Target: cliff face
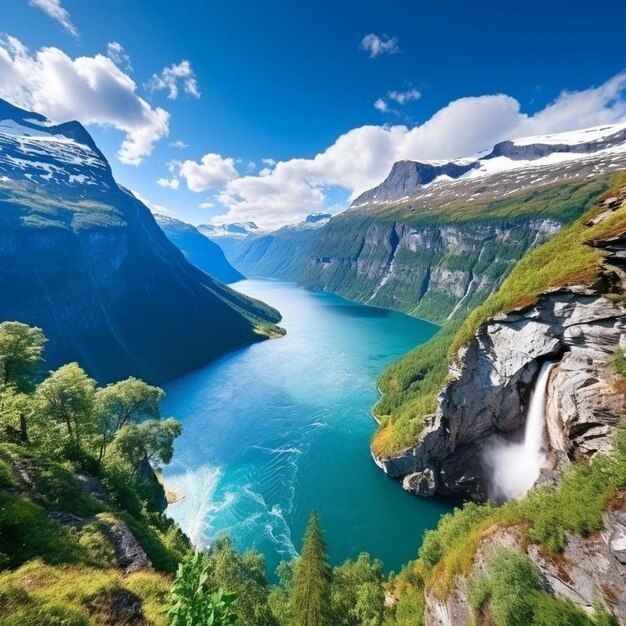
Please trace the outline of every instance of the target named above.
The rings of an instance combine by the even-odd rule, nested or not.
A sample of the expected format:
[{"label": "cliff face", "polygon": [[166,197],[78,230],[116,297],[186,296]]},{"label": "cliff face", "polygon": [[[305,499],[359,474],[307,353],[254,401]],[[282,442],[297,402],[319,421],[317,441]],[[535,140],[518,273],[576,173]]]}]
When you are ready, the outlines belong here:
[{"label": "cliff face", "polygon": [[544,471],[544,479],[548,481],[550,472],[558,472],[560,465],[578,457],[591,457],[600,451],[607,452],[624,403],[623,395],[613,391],[614,371],[609,362],[616,349],[626,347],[626,308],[619,298],[625,293],[621,268],[614,265],[600,283],[592,287],[579,286],[544,294],[534,306],[504,315],[498,315],[481,327],[475,337],[460,353],[450,372],[450,380],[439,393],[437,413],[430,417],[417,445],[395,457],[375,460],[391,477],[402,478],[405,488],[422,496],[461,494],[484,500],[489,494],[490,472],[482,458],[493,437],[512,437],[523,426],[531,392],[541,363],[546,360],[558,361],[548,384],[547,418],[550,447],[553,453],[552,469]]},{"label": "cliff face", "polygon": [[626,506],[623,501],[616,501],[603,517],[604,527],[601,532],[584,538],[572,533],[566,533],[564,552],[556,557],[547,553],[537,545],[524,540],[517,528],[502,529],[493,533],[479,547],[469,576],[457,576],[453,592],[445,599],[431,593],[426,594],[425,626],[458,626],[472,623],[469,598],[469,580],[484,573],[489,557],[499,550],[510,549],[521,550],[530,557],[541,573],[544,589],[551,594],[570,601],[586,612],[591,612],[601,598],[621,624],[626,623],[626,587],[623,582],[626,577]]},{"label": "cliff face", "polygon": [[148,209],[131,194],[116,184],[107,161],[83,128],[77,122],[53,127],[38,116],[0,102],[0,228],[0,319],[16,320],[41,327],[49,339],[45,357],[50,368],[74,360],[82,362],[91,375],[104,382],[133,374],[154,382],[160,382],[200,366],[234,348],[264,338],[257,328],[279,320],[281,316],[273,309],[233,291],[190,264],[161,231]]},{"label": "cliff face", "polygon": [[455,314],[469,310],[488,296],[514,264],[532,246],[544,240],[560,228],[560,222],[551,218],[497,220],[490,222],[413,226],[409,221],[385,221],[350,213],[336,217],[320,234],[301,275],[300,282],[305,286],[324,289],[356,301],[399,310],[440,323]]}]

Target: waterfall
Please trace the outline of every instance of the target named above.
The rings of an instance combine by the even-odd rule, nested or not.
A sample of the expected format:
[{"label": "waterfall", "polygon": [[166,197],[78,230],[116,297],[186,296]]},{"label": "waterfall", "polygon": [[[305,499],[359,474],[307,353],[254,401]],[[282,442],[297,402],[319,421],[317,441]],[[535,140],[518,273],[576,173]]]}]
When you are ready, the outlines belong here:
[{"label": "waterfall", "polygon": [[541,458],[541,465],[545,460],[545,449],[546,445],[545,436],[545,412],[548,380],[551,370],[554,366],[554,362],[544,362],[540,370],[531,399],[526,421],[524,440],[524,453],[532,458]]},{"label": "waterfall", "polygon": [[527,414],[523,442],[513,443],[499,438],[488,445],[484,453],[484,459],[492,474],[490,498],[497,501],[507,500],[522,497],[538,479],[541,468],[546,459],[545,422],[545,411],[548,381],[554,362],[544,362],[539,372]]}]

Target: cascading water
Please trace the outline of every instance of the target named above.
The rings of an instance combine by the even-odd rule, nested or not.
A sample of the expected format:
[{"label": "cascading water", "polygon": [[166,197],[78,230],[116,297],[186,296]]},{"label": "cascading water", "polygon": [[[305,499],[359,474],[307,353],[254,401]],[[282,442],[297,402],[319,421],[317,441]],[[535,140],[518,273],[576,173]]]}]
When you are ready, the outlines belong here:
[{"label": "cascading water", "polygon": [[488,447],[485,451],[485,460],[492,472],[491,490],[490,497],[497,501],[507,500],[521,497],[531,488],[538,478],[542,466],[546,459],[545,420],[545,411],[548,381],[554,362],[544,362],[540,370],[531,399],[530,405],[528,410],[523,441],[519,443],[512,443],[500,439]]}]

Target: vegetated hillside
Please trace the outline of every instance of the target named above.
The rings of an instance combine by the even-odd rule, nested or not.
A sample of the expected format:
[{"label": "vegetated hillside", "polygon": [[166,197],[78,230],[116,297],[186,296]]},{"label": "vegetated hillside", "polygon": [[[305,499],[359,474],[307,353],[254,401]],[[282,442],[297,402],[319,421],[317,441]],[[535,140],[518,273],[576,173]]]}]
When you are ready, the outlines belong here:
[{"label": "vegetated hillside", "polygon": [[[240,271],[247,276],[253,277],[278,279],[297,282],[301,277],[312,247],[319,237],[319,233],[330,218],[330,214],[315,214],[307,217],[305,221],[299,224],[286,226],[275,231],[249,231],[243,238],[239,232],[227,236],[222,232],[217,236],[208,231],[204,231],[208,237],[221,246],[230,262]],[[237,226],[231,224],[231,229]]]},{"label": "vegetated hillside", "polygon": [[83,127],[76,122],[54,126],[37,114],[23,111],[0,101],[0,187],[0,319],[14,319],[42,327],[49,339],[47,354],[49,366],[78,359],[92,375],[103,381],[135,374],[151,381],[162,381],[205,364],[229,350],[268,337],[281,315],[270,307],[235,292],[190,264],[159,228],[149,210],[128,191],[117,186],[107,162]]},{"label": "vegetated hillside", "polygon": [[[385,424],[373,445],[392,450],[402,439],[393,440],[402,419],[416,420],[413,448],[382,460],[389,470],[408,471],[404,487],[425,495],[453,490],[473,494],[478,482],[490,479],[475,473],[495,436],[509,438],[525,419],[523,414],[540,362],[549,359],[556,362],[546,388],[546,428],[549,453],[537,485],[524,497],[501,505],[469,503],[442,518],[436,530],[426,533],[419,559],[407,567],[391,585],[397,623],[448,626],[483,623],[505,626],[521,624],[605,625],[626,623],[626,556],[623,539],[626,534],[626,386],[626,334],[626,175],[615,175],[611,187],[597,199],[583,216],[542,245],[528,252],[506,279],[498,291],[453,330],[449,326],[440,345],[416,352],[395,370],[396,383],[411,371],[420,373],[422,381],[431,375],[431,386],[420,388],[419,377],[412,396],[417,406],[427,404],[443,384],[435,415],[426,418],[407,410],[399,421]],[[447,366],[441,373],[436,362],[443,360]],[[386,384],[394,384],[392,368]]]},{"label": "vegetated hillside", "polygon": [[[534,303],[541,293],[572,284],[593,282],[609,252],[587,244],[588,241],[613,236],[623,226],[624,210],[621,206],[622,175],[608,175],[587,183],[595,192],[591,199],[587,198],[583,215],[543,244],[529,251],[505,280],[499,290],[468,315],[456,316],[448,322],[434,339],[405,356],[390,367],[378,380],[382,396],[374,411],[382,424],[373,441],[373,448],[380,457],[393,456],[415,443],[423,429],[425,417],[437,411],[437,397],[448,375],[453,359],[462,345],[468,342],[487,319],[499,312]],[[612,205],[603,205],[607,199]],[[476,410],[482,410],[480,402]],[[512,354],[511,359],[519,360]],[[529,347],[523,346],[528,353]]]},{"label": "vegetated hillside", "polygon": [[190,262],[210,275],[225,283],[232,283],[240,280],[245,277],[233,267],[227,260],[221,248],[206,237],[195,227],[180,220],[164,215],[154,215],[158,224],[171,242],[179,248]]}]

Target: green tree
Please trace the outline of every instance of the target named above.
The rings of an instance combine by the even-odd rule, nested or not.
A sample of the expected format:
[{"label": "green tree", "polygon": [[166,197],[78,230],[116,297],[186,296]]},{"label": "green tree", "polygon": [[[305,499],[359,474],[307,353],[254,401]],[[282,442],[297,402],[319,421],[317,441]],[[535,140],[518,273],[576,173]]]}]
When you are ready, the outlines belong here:
[{"label": "green tree", "polygon": [[334,569],[332,584],[332,612],[334,617],[333,624],[337,626],[379,626],[383,623],[384,603],[384,594],[383,585],[384,579],[382,563],[363,552],[356,560],[348,560]]},{"label": "green tree", "polygon": [[258,551],[249,550],[241,554],[234,550],[230,537],[222,535],[214,541],[207,555],[210,568],[210,579],[214,587],[224,586],[237,595],[237,611],[242,621],[246,624],[254,624],[254,626],[275,626],[277,622],[274,618],[268,604],[269,588],[265,572],[265,559]]},{"label": "green tree", "polygon": [[276,569],[276,574],[280,582],[271,588],[268,598],[268,604],[273,615],[279,626],[291,626],[291,612],[290,599],[292,590],[294,573],[294,562],[282,561]]},{"label": "green tree", "polygon": [[178,570],[171,589],[171,604],[168,614],[171,619],[171,626],[226,626],[238,624],[238,620],[233,608],[236,598],[235,594],[228,594],[221,588],[215,590],[211,588],[209,578],[209,566],[205,556],[197,552],[179,564]]},{"label": "green tree", "polygon": [[70,442],[80,450],[82,443],[86,436],[93,434],[95,426],[93,417],[96,388],[95,381],[87,376],[83,369],[76,363],[70,363],[59,368],[38,386],[36,393],[36,399],[37,409],[43,417],[65,426]]},{"label": "green tree", "polygon": [[327,547],[323,538],[318,514],[314,512],[311,516],[304,537],[302,551],[295,568],[291,600],[292,616],[295,626],[327,626],[331,623],[330,616],[331,584],[331,570],[327,560]]},{"label": "green tree", "polygon": [[98,390],[96,394],[96,411],[99,435],[98,450],[98,464],[99,466],[106,452],[107,447],[111,442],[116,432],[128,423],[134,423],[144,420],[161,419],[160,404],[165,394],[160,388],[152,386],[137,378],[129,377],[128,379],[111,384]]},{"label": "green tree", "polygon": [[46,339],[41,329],[17,322],[2,322],[0,326],[0,385],[4,387],[11,385],[19,392],[26,392],[31,391],[34,377],[44,361],[42,357]]},{"label": "green tree", "polygon": [[150,420],[137,424],[127,424],[120,429],[115,436],[112,446],[112,453],[118,456],[123,461],[127,463],[136,471],[142,461],[169,463],[173,455],[173,441],[182,433],[182,426],[177,420],[170,418],[163,421],[155,420]]}]

